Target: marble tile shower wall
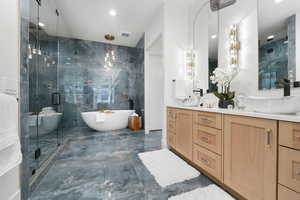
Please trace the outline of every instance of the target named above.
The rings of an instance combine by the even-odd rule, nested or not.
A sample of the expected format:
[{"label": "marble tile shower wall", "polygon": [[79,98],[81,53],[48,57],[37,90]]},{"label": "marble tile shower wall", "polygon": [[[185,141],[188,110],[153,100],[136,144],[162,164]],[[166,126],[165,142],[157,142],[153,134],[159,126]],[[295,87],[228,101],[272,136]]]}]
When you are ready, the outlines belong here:
[{"label": "marble tile shower wall", "polygon": [[29,102],[29,83],[28,54],[27,56],[29,41],[29,0],[20,0],[21,22],[21,28],[20,51],[20,95],[19,93],[20,99],[19,103],[20,105],[20,122],[21,134],[20,132],[21,138],[21,148],[23,156],[21,175],[21,196],[23,200],[27,199],[29,195],[29,182],[31,174],[29,168],[29,129],[28,124]]},{"label": "marble tile shower wall", "polygon": [[[60,38],[59,46],[60,50],[58,74],[59,90],[61,93],[63,101],[64,119],[64,128],[86,126],[81,117],[81,112],[93,111],[103,109],[129,109],[129,99],[133,100],[135,109],[140,113],[144,108],[144,54],[143,49],[118,46],[96,42],[65,38]],[[105,56],[107,51],[115,50],[116,61],[110,70],[104,69],[105,61]]]},{"label": "marble tile shower wall", "polygon": [[135,76],[139,77],[136,79],[135,85],[136,91],[138,95],[136,97],[136,104],[135,109],[136,109],[138,114],[144,117],[144,51],[145,37],[143,36],[138,43],[136,47],[139,51],[136,62],[136,71],[137,75]]},{"label": "marble tile shower wall", "polygon": [[[30,96],[29,97],[29,108],[30,112],[40,112],[42,107],[46,107],[53,106],[51,97],[52,93],[57,92],[57,78],[58,56],[58,41],[56,37],[50,37],[44,33],[44,38],[47,38],[47,40],[40,40],[41,51],[41,55],[35,54],[29,61],[29,66],[31,66],[29,69],[29,81],[30,85],[29,92]],[[33,48],[35,41],[32,39],[36,37],[30,33],[30,43]]]},{"label": "marble tile shower wall", "polygon": [[287,19],[287,38],[282,39],[270,42],[260,47],[259,56],[259,89],[269,89],[281,87],[276,84],[276,82],[284,78],[291,78],[288,74],[294,74],[294,80],[296,73],[296,48],[295,44],[296,40],[296,32],[295,28],[296,24],[296,16],[294,15]]},{"label": "marble tile shower wall", "polygon": [[[294,15],[288,18],[288,53],[288,70],[290,73],[290,71],[294,74],[293,79],[295,82],[296,80],[296,15]],[[290,76],[289,78],[291,78]]]},{"label": "marble tile shower wall", "polygon": [[267,44],[260,47],[260,51],[259,59],[260,57],[259,72],[259,89],[267,89],[276,88],[279,86],[275,84],[278,80],[284,79],[283,78],[287,77],[288,73],[288,58],[287,54],[288,50],[288,46],[285,42],[285,39],[281,39]]}]

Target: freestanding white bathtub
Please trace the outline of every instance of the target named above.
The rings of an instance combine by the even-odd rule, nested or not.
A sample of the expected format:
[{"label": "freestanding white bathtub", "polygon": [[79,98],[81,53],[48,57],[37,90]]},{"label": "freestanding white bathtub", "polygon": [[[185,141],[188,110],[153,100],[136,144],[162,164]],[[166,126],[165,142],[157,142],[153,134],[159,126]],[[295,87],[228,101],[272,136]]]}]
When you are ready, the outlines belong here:
[{"label": "freestanding white bathtub", "polygon": [[96,122],[96,114],[99,112],[85,112],[81,113],[83,120],[88,126],[90,128],[99,131],[109,131],[121,129],[126,128],[128,125],[128,120],[129,116],[133,114],[136,111],[132,110],[110,110],[114,113],[110,114],[105,114],[105,120],[102,122]]}]

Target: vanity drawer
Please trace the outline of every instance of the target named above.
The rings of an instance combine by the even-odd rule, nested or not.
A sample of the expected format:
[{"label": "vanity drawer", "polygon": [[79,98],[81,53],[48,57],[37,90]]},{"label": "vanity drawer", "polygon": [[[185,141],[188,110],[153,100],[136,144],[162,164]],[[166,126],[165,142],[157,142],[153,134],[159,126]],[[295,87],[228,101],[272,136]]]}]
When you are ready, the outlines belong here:
[{"label": "vanity drawer", "polygon": [[167,111],[167,116],[168,120],[171,120],[175,121],[176,119],[176,109],[170,108],[168,108]]},{"label": "vanity drawer", "polygon": [[223,115],[214,113],[198,112],[194,112],[194,117],[193,117],[195,126],[196,125],[199,125],[209,127],[218,129],[222,129],[222,116]]},{"label": "vanity drawer", "polygon": [[293,191],[279,184],[278,187],[278,200],[300,200],[300,194]]},{"label": "vanity drawer", "polygon": [[279,149],[279,183],[295,191],[300,193],[300,151],[298,151],[284,147],[280,146]]},{"label": "vanity drawer", "polygon": [[171,120],[168,120],[167,125],[167,131],[169,132],[173,132],[171,133],[176,134],[176,122]]},{"label": "vanity drawer", "polygon": [[282,120],[279,124],[279,144],[285,146],[300,150],[300,123],[282,122]]},{"label": "vanity drawer", "polygon": [[169,133],[168,132],[167,138],[167,142],[170,147],[175,148],[176,148],[176,135]]},{"label": "vanity drawer", "polygon": [[223,180],[222,175],[222,157],[210,151],[195,144],[193,146],[193,162],[204,170],[206,171],[216,178],[221,181]]},{"label": "vanity drawer", "polygon": [[214,152],[218,154],[222,155],[222,134],[221,130],[215,129],[208,127],[197,125],[198,126],[194,126],[193,135],[193,142]]}]

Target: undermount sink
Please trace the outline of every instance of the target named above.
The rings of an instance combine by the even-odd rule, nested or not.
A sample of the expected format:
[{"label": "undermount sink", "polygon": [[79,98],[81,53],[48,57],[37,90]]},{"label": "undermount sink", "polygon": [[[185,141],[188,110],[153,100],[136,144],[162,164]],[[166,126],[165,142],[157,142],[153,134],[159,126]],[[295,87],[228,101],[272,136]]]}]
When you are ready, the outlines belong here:
[{"label": "undermount sink", "polygon": [[244,106],[246,110],[251,111],[262,113],[275,114],[289,114],[296,113],[300,112],[300,96],[290,96],[286,97],[238,97],[239,102]]},{"label": "undermount sink", "polygon": [[197,97],[193,96],[194,97],[190,97],[185,99],[181,101],[182,106],[187,107],[197,107],[199,104],[199,99]]}]

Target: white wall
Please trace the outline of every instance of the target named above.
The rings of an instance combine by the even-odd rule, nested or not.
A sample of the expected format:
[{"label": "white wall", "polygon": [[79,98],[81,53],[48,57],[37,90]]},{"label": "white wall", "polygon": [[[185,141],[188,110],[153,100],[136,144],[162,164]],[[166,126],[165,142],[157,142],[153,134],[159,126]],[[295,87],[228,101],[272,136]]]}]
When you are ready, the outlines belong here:
[{"label": "white wall", "polygon": [[153,18],[148,28],[145,32],[145,49],[149,49],[154,43],[162,34],[163,30],[163,5],[157,12]]},{"label": "white wall", "polygon": [[[150,55],[154,53],[158,55],[159,53],[162,58],[162,49],[160,50],[156,48],[158,47],[154,47],[156,43],[160,40],[162,40],[163,34],[163,7],[161,7],[153,17],[153,19],[150,24],[148,28],[145,32],[145,127],[146,133],[150,133],[148,132],[153,128],[151,124],[151,120],[155,114],[154,115],[151,111],[151,110],[153,106],[152,102],[152,98],[150,94],[150,89],[152,89],[153,87],[150,88],[151,85],[150,85],[152,81],[150,75],[151,71],[150,70],[152,66],[153,58],[156,59]],[[158,114],[157,118],[161,118]],[[163,88],[161,92],[163,95]],[[160,51],[158,52],[152,52],[154,51]],[[162,117],[161,117],[162,120],[164,118]],[[155,50],[152,49],[155,48]]]},{"label": "white wall", "polygon": [[[164,86],[165,94],[165,100],[164,98],[165,105],[177,105],[177,101],[173,97],[173,84],[172,80],[184,79],[184,57],[183,51],[191,47],[191,42],[190,38],[191,33],[190,26],[190,19],[191,3],[190,1],[176,0],[166,0],[164,4],[164,14],[163,45],[163,49],[164,61],[163,63],[165,71],[165,82]],[[166,120],[164,120],[163,139],[163,145],[166,146]],[[164,119],[166,119],[166,107],[164,110]]]},{"label": "white wall", "polygon": [[[19,22],[19,0],[1,0],[0,3],[0,78],[6,78],[13,81],[15,90],[19,89],[18,88],[19,72],[19,37],[20,33]],[[0,198],[4,200],[12,199],[15,200],[20,199],[20,194],[16,192],[20,189],[19,180],[19,168],[17,167],[6,174],[0,178]],[[19,113],[14,113],[17,115]]]},{"label": "white wall", "polygon": [[[220,15],[219,56],[219,60],[220,66],[224,67],[228,66],[229,61],[227,58],[229,57],[228,52],[228,39],[229,29],[230,25],[235,24],[239,24],[239,39],[241,43],[241,48],[239,56],[239,66],[241,70],[239,74],[233,82],[232,85],[232,89],[238,93],[236,94],[242,94],[256,96],[283,96],[283,90],[281,89],[266,90],[262,91],[258,89],[258,73],[259,69],[258,46],[258,24],[257,5],[257,1],[240,0],[235,4],[227,8],[221,10]],[[300,94],[300,90],[298,89],[292,90],[292,94]]]},{"label": "white wall", "polygon": [[163,123],[164,101],[164,91],[163,87],[164,83],[164,70],[162,62],[162,58],[163,58],[161,54],[152,54],[150,51],[150,56],[149,83],[150,81],[149,88],[149,98],[150,96],[149,103],[149,119],[148,117],[149,123],[149,130],[159,130],[163,129]]},{"label": "white wall", "polygon": [[19,80],[19,21],[19,0],[1,0],[0,3],[0,62],[0,78],[6,78],[8,81],[4,83],[10,84],[11,89],[18,90],[18,85],[16,81]]},{"label": "white wall", "polygon": [[221,10],[220,13],[219,28],[220,26],[219,45],[219,66],[224,67],[229,66],[229,43],[228,43],[230,27],[231,25],[236,24],[239,26],[239,37],[241,44],[241,48],[239,56],[239,66],[242,70],[232,84],[232,89],[239,93],[246,93],[250,95],[254,95],[258,89],[258,52],[257,11],[256,9],[257,5],[257,1],[240,0],[234,5]]},{"label": "white wall", "polygon": [[[193,45],[196,52],[197,57],[196,58],[196,80],[197,86],[198,86],[205,91],[208,89],[208,85],[209,63],[209,51],[208,53],[209,47],[209,35],[208,37],[209,29],[208,31],[209,25],[208,17],[210,6],[209,4],[203,1],[197,1],[192,7],[190,28],[192,32],[191,33],[191,43],[195,43]],[[194,26],[193,28],[194,24],[195,22],[195,28]]]}]

